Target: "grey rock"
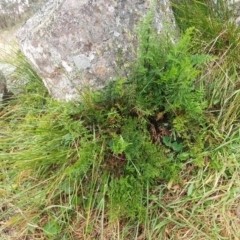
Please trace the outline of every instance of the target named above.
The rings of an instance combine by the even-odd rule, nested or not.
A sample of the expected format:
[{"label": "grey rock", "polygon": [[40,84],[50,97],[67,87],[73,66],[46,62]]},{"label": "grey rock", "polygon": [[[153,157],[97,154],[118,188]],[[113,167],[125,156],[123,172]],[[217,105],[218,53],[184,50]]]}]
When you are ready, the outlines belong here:
[{"label": "grey rock", "polygon": [[[140,20],[148,13],[152,0],[49,0],[46,5],[31,18],[24,25],[17,34],[21,49],[26,57],[42,79],[50,94],[55,98],[61,100],[70,100],[78,96],[82,89],[87,86],[95,89],[99,89],[105,86],[108,81],[118,75],[123,76],[129,72],[130,64],[135,57],[137,42],[137,36],[136,29]],[[171,10],[169,0],[156,0],[154,10],[154,25],[158,32],[162,31],[165,21],[174,32],[175,26],[173,14]]]},{"label": "grey rock", "polygon": [[[26,81],[25,79],[21,79],[21,77],[13,77],[15,75],[16,70],[16,66],[13,65],[8,63],[1,62],[0,65],[0,75],[2,78],[0,77],[0,85],[2,81],[7,87],[7,89],[17,95],[18,94],[20,93],[25,86],[26,85]],[[1,92],[0,90],[0,94],[1,96]],[[4,79],[3,77],[4,75]]]},{"label": "grey rock", "polygon": [[1,70],[0,71],[0,105],[3,104],[7,103],[8,101],[12,99],[14,95],[7,87],[7,81],[5,77],[5,76]]},{"label": "grey rock", "polygon": [[[240,25],[240,0],[227,0],[225,3],[230,11],[231,11],[232,17],[231,15],[230,22],[235,24],[235,25],[239,27]],[[218,4],[218,1],[216,0],[214,0],[215,4]]]},{"label": "grey rock", "polygon": [[1,70],[0,71],[0,106],[3,101],[3,98],[4,94],[6,91],[6,80],[5,76]]}]

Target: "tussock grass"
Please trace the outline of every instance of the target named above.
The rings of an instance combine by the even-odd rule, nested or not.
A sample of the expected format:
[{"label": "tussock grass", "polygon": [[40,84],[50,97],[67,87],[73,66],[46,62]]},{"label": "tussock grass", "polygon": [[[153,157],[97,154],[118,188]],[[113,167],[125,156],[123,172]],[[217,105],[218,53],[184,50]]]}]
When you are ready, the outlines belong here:
[{"label": "tussock grass", "polygon": [[18,239],[19,236],[31,239],[162,239],[170,240],[181,239],[239,239],[240,203],[239,146],[240,142],[239,121],[239,55],[237,50],[239,46],[239,30],[231,21],[231,13],[221,1],[216,5],[208,1],[179,1],[174,1],[176,18],[181,34],[177,43],[173,43],[156,34],[151,27],[151,13],[147,16],[140,28],[140,42],[138,58],[133,65],[134,71],[129,79],[117,79],[97,93],[89,91],[84,92],[80,100],[75,102],[58,102],[50,98],[40,79],[21,54],[16,52],[15,59],[10,61],[17,69],[11,77],[16,80],[23,79],[26,85],[15,98],[2,108],[0,114],[0,200],[0,236],[4,239]]}]

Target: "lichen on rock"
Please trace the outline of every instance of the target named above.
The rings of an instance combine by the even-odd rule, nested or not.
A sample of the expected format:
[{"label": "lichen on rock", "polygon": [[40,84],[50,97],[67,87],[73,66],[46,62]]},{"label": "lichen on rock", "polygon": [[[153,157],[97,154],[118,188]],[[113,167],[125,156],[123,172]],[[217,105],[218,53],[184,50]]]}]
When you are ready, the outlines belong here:
[{"label": "lichen on rock", "polygon": [[[151,4],[151,0],[122,0],[118,1],[110,0],[50,0],[47,4],[30,19],[25,24],[20,30],[17,37],[19,41],[21,49],[41,78],[52,96],[57,99],[70,100],[76,97],[79,93],[86,85],[96,89],[102,88],[111,79],[118,75],[122,75],[128,73],[129,63],[134,59],[137,45],[137,39],[136,28],[139,22],[147,13],[150,9]],[[155,4],[153,21],[157,31],[161,31],[164,22],[167,22],[174,26],[174,18],[168,0],[155,0]],[[121,54],[121,61],[118,60]]]}]

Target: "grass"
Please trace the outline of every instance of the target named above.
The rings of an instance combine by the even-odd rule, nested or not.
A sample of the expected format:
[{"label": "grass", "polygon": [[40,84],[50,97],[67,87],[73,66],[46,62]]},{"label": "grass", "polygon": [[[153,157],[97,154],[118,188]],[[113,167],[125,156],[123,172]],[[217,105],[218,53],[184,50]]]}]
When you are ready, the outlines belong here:
[{"label": "grass", "polygon": [[157,35],[151,25],[151,12],[140,25],[138,57],[133,64],[133,71],[129,79],[120,78],[112,82],[101,91],[95,92],[87,91],[83,93],[80,100],[75,102],[57,102],[49,96],[40,79],[21,54],[17,51],[12,60],[5,57],[2,61],[11,62],[16,68],[14,79],[22,79],[26,84],[18,96],[1,109],[0,116],[1,131],[0,136],[0,235],[2,239],[16,239],[20,236],[24,239],[148,239],[220,239],[239,239],[240,203],[239,146],[240,142],[239,129],[239,56],[238,51],[240,30],[230,21],[232,14],[220,0],[217,6],[208,1],[200,1],[174,0],[173,6],[180,33],[178,41],[174,44],[166,37]]}]

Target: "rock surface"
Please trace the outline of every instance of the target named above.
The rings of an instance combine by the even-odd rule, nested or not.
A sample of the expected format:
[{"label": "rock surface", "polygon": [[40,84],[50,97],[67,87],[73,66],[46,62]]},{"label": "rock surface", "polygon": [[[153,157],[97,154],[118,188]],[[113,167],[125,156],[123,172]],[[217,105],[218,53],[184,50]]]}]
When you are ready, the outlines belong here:
[{"label": "rock surface", "polygon": [[7,81],[5,76],[3,72],[0,69],[0,108],[1,106],[1,105],[6,103],[13,98],[14,94],[8,89],[7,85]]},{"label": "rock surface", "polygon": [[[136,28],[139,22],[146,14],[150,8],[152,0],[51,0],[30,19],[25,24],[18,33],[17,37],[23,52],[42,79],[50,94],[55,98],[61,100],[70,100],[76,97],[85,86],[89,86],[98,89],[106,85],[107,81],[116,76],[128,73],[129,64],[133,59],[137,44]],[[156,0],[154,8],[154,24],[158,31],[161,31],[165,22],[174,28],[174,18],[168,0]]]},{"label": "rock surface", "polygon": [[1,105],[4,93],[6,86],[6,79],[4,75],[0,69],[0,105]]}]

